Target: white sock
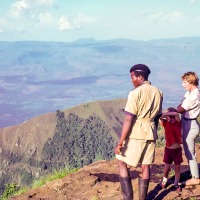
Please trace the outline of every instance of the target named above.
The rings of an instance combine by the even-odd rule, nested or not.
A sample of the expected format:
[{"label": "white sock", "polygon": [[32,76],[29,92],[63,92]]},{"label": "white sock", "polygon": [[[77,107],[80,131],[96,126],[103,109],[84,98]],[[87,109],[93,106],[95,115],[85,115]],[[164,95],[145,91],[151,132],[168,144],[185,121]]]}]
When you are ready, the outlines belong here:
[{"label": "white sock", "polygon": [[166,184],[168,180],[168,178],[164,177],[163,176],[163,181],[161,182],[164,182]]}]

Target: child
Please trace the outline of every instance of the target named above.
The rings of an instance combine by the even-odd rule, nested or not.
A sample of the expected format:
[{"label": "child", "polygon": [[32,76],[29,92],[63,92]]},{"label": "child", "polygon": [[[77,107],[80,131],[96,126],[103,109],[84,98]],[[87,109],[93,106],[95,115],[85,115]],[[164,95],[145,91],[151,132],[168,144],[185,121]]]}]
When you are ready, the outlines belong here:
[{"label": "child", "polygon": [[160,118],[161,124],[164,127],[165,133],[166,144],[164,152],[164,157],[163,162],[165,163],[164,167],[163,178],[161,185],[162,188],[165,188],[168,180],[168,175],[170,170],[170,166],[174,161],[175,167],[175,178],[174,185],[178,192],[182,190],[181,189],[178,184],[179,183],[180,175],[180,165],[183,161],[182,154],[182,150],[181,143],[182,145],[181,128],[181,124],[179,116],[176,109],[174,108],[168,108],[166,113],[165,111]]}]

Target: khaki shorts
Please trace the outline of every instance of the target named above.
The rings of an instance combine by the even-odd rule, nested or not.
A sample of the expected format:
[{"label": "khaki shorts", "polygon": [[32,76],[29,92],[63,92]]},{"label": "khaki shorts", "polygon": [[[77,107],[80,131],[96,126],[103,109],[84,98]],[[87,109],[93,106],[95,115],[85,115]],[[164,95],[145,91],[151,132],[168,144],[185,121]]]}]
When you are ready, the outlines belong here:
[{"label": "khaki shorts", "polygon": [[149,165],[153,163],[155,154],[155,148],[156,142],[153,140],[142,140],[130,139],[130,138],[126,141],[125,142],[124,147],[121,148],[121,150],[122,154],[116,154],[116,158],[134,167],[136,167],[140,164],[145,164]]}]

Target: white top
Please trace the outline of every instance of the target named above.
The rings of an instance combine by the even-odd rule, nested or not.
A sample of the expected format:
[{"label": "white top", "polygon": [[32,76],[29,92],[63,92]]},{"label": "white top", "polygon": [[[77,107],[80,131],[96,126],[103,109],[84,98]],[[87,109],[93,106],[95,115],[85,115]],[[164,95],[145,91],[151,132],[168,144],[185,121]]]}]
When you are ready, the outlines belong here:
[{"label": "white top", "polygon": [[192,91],[187,91],[184,96],[184,98],[181,103],[181,107],[182,107],[187,111],[183,113],[182,112],[182,116],[189,119],[197,118],[199,116],[200,112],[200,92],[198,88],[197,88]]}]

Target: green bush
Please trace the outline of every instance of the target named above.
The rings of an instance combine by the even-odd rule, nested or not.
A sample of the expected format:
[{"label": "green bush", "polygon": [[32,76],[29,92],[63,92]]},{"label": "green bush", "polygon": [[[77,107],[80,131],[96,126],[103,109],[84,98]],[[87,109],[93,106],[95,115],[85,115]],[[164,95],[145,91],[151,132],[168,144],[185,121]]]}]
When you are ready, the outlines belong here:
[{"label": "green bush", "polygon": [[91,116],[87,119],[80,118],[80,117],[73,113],[70,113],[66,119],[64,113],[65,112],[57,111],[57,122],[56,131],[54,137],[49,139],[45,144],[42,152],[43,154],[43,161],[44,163],[43,170],[47,172],[51,172],[52,170],[61,168],[65,167],[69,165],[75,168],[79,168],[89,164],[95,161],[99,158],[108,160],[114,157],[114,152],[113,150],[116,143],[116,139],[112,137],[109,127],[106,124],[101,118],[94,115]]},{"label": "green bush", "polygon": [[15,193],[21,188],[16,185],[18,184],[13,183],[11,184],[6,184],[5,186],[5,190],[3,194],[3,195],[0,196],[0,200],[6,200],[7,199]]},{"label": "green bush", "polygon": [[33,173],[30,173],[23,169],[21,172],[21,183],[22,181],[23,185],[30,186],[32,182],[32,177],[33,179],[32,174]]}]

